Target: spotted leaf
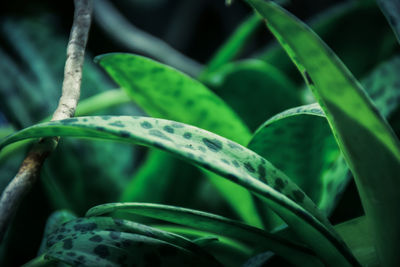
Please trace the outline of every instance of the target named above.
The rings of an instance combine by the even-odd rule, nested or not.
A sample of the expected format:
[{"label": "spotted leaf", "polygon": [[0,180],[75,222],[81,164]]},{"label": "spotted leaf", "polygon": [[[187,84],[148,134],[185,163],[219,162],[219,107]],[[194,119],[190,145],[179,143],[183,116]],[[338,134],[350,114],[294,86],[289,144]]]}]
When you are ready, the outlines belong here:
[{"label": "spotted leaf", "polygon": [[346,67],[316,34],[304,24],[274,3],[260,0],[249,0],[249,2],[266,20],[269,28],[281,44],[298,68],[324,111],[339,146],[354,176],[367,217],[371,224],[380,257],[383,265],[400,265],[400,258],[395,247],[400,237],[400,216],[392,216],[397,212],[400,199],[397,189],[400,185],[398,177],[400,170],[400,145],[399,141],[388,124],[372,103],[361,86]]},{"label": "spotted leaf", "polygon": [[284,257],[294,264],[301,262],[306,263],[321,264],[317,259],[313,257],[311,251],[301,246],[257,228],[220,216],[195,210],[166,205],[142,203],[111,203],[97,206],[92,208],[87,212],[86,216],[100,216],[116,213],[119,218],[124,218],[124,214],[131,213],[149,217],[159,219],[178,224],[188,227],[213,233],[242,242],[252,247],[253,251],[257,252],[269,249]]},{"label": "spotted leaf", "polygon": [[[267,204],[280,216],[286,221],[293,231],[321,257],[324,262],[355,262],[351,254],[337,236],[329,222],[319,211],[311,200],[283,173],[277,169],[270,163],[252,151],[230,140],[193,126],[167,120],[143,117],[117,116],[95,116],[93,117],[81,117],[39,124],[25,129],[7,138],[0,143],[0,148],[10,143],[27,138],[34,138],[50,136],[68,136],[97,138],[121,141],[155,147],[167,151],[183,158],[199,166],[214,172],[244,187],[253,193],[265,199]],[[174,129],[174,133],[164,130],[167,126]]]},{"label": "spotted leaf", "polygon": [[221,266],[213,257],[194,243],[183,237],[147,226],[129,221],[107,217],[98,217],[94,218],[79,218],[62,224],[48,235],[44,254],[47,259],[54,259],[71,265],[94,266],[125,266],[135,264],[139,266],[202,266],[206,265],[217,266]]},{"label": "spotted leaf", "polygon": [[[201,83],[170,67],[144,57],[131,54],[114,53],[100,56],[95,59],[107,72],[148,115],[155,117],[169,119],[197,126],[216,133],[242,144],[246,143],[251,137],[250,131],[235,112],[220,98]],[[228,181],[222,179],[209,172],[208,176],[230,205],[244,220],[254,225],[260,226],[261,222],[253,203],[251,196],[247,191]],[[139,177],[143,177],[142,173],[151,166],[156,157],[163,161],[161,154],[153,153],[150,159],[138,173]],[[149,175],[145,180],[148,185],[159,179],[159,175]],[[138,188],[138,182],[143,180],[134,178],[128,188]],[[180,175],[175,175],[165,176],[166,182]],[[138,199],[137,195],[131,195],[129,199]],[[129,192],[124,192],[126,198]],[[171,159],[163,159],[167,162]],[[142,189],[147,190],[148,186]],[[176,172],[180,172],[179,167]]]}]

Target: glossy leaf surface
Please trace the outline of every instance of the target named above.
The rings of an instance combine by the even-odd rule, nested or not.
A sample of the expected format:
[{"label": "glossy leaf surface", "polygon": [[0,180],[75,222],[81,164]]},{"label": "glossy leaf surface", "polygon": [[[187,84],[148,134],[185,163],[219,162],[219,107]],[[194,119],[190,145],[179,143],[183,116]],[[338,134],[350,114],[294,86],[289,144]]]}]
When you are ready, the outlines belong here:
[{"label": "glossy leaf surface", "polygon": [[83,117],[45,123],[27,128],[4,140],[0,145],[2,147],[10,143],[26,138],[30,138],[50,136],[69,136],[99,138],[147,145],[159,148],[182,157],[191,162],[225,177],[264,198],[269,206],[291,226],[298,236],[318,254],[324,262],[349,264],[351,262],[356,265],[355,259],[340,240],[326,218],[320,214],[315,205],[306,195],[281,172],[260,156],[240,145],[217,135],[195,127],[171,121],[144,117],[110,116]]},{"label": "glossy leaf surface", "polygon": [[393,212],[398,209],[397,204],[400,200],[397,190],[399,184],[398,175],[400,171],[400,144],[390,127],[378,112],[362,88],[349,71],[327,46],[304,24],[273,3],[256,0],[249,0],[253,7],[266,18],[268,26],[299,69],[326,114],[337,141],[355,178],[368,219],[373,226],[374,233],[377,243],[378,251],[384,263],[390,265],[400,264],[400,258],[394,248],[395,244],[400,237],[400,231],[396,225],[400,225],[400,216],[393,216]]}]

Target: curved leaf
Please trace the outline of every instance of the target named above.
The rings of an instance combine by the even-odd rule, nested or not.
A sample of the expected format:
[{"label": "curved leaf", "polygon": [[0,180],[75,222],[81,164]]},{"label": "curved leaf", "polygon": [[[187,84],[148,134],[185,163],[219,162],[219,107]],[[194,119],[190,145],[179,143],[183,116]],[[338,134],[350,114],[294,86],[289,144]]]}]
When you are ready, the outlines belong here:
[{"label": "curved leaf", "polygon": [[144,203],[110,203],[93,207],[87,212],[86,216],[99,216],[115,212],[119,212],[123,218],[123,213],[131,213],[163,220],[170,222],[211,232],[238,240],[254,247],[255,251],[262,251],[266,249],[270,249],[282,256],[286,258],[293,263],[302,263],[304,264],[313,262],[315,265],[319,261],[314,259],[308,250],[304,247],[295,244],[289,241],[280,238],[260,229],[249,226],[245,224],[216,215],[199,211],[172,206]]},{"label": "curved leaf", "polygon": [[[144,57],[131,54],[114,53],[100,56],[95,59],[107,72],[145,112],[151,116],[178,121],[196,126],[216,133],[233,140],[244,145],[251,137],[250,131],[230,107],[225,104],[222,100],[202,84],[186,75],[170,67]],[[209,173],[208,177],[226,199],[231,207],[245,220],[254,225],[262,225],[253,203],[251,196],[247,191],[233,183],[219,178],[214,174]],[[134,187],[137,180],[133,179],[130,187]],[[148,178],[156,178],[159,176],[151,176]]]},{"label": "curved leaf", "polygon": [[0,143],[0,148],[10,143],[26,138],[53,136],[67,136],[88,137],[122,141],[156,147],[168,151],[204,168],[212,171],[244,187],[265,199],[267,204],[280,216],[284,219],[297,235],[318,254],[325,263],[358,264],[346,247],[340,240],[326,218],[320,214],[315,205],[286,175],[274,167],[262,157],[232,141],[198,128],[180,123],[159,119],[140,117],[116,116],[100,116],[98,117],[81,117],[39,124],[25,129],[7,138]]},{"label": "curved leaf", "polygon": [[[324,114],[322,110],[318,104],[312,104],[290,109],[278,114],[267,121],[257,130],[248,146],[252,150],[271,161],[278,168],[285,172],[299,187],[303,189],[308,196],[327,214],[332,210],[335,198],[339,195],[347,183],[347,167],[344,162],[339,160],[340,152],[332,135]],[[331,169],[334,165],[336,174],[332,176]]]},{"label": "curved leaf", "polygon": [[98,217],[94,218],[79,218],[65,223],[61,225],[49,234],[44,255],[50,259],[56,259],[71,265],[102,266],[119,266],[129,264],[148,265],[153,266],[157,264],[161,266],[187,266],[187,264],[197,266],[202,266],[205,264],[213,266],[221,266],[214,258],[194,243],[180,236],[140,224],[124,220],[105,217]]},{"label": "curved leaf", "polygon": [[299,93],[295,85],[282,73],[277,69],[270,65],[262,61],[253,59],[227,64],[211,74],[205,82],[223,99],[232,107],[249,127],[254,130],[268,118],[285,109],[301,105],[301,101]]},{"label": "curved leaf", "polygon": [[400,265],[400,256],[395,248],[398,240],[400,240],[400,216],[393,214],[397,213],[400,196],[397,189],[400,185],[398,177],[400,170],[400,143],[390,127],[369,99],[362,88],[349,71],[330,49],[304,24],[273,3],[259,0],[248,0],[253,7],[266,18],[268,26],[299,69],[327,116],[329,122],[339,146],[355,178],[356,182],[367,217],[371,224],[377,244],[378,252],[384,265],[393,266]]}]

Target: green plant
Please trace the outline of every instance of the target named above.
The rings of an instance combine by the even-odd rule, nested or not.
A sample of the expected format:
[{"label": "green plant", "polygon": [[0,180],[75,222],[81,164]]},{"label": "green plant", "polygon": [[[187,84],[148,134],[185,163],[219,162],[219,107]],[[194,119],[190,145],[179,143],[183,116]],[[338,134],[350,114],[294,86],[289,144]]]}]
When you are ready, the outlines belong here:
[{"label": "green plant", "polygon": [[[396,118],[400,95],[397,71],[400,67],[399,58],[395,57],[379,66],[360,84],[340,60],[311,29],[273,2],[260,0],[247,0],[257,13],[247,21],[220,51],[196,80],[168,66],[138,55],[118,53],[99,56],[95,60],[123,90],[104,93],[107,97],[113,94],[115,102],[107,101],[100,95],[81,102],[77,109],[79,116],[93,113],[107,105],[125,103],[131,99],[149,116],[81,116],[36,124],[14,133],[1,141],[0,146],[5,156],[18,149],[18,141],[56,136],[106,140],[142,145],[153,148],[131,181],[126,184],[119,202],[96,206],[88,210],[85,217],[79,218],[68,212],[57,212],[48,219],[39,257],[29,262],[26,266],[44,266],[59,263],[94,266],[114,266],[127,265],[152,266],[233,265],[260,266],[269,262],[272,252],[294,265],[309,266],[399,266],[400,260],[396,247],[400,236],[400,217],[397,213],[399,203],[400,143],[385,118]],[[162,204],[168,187],[172,184],[192,185],[181,180],[192,178],[194,170],[184,164],[181,159],[200,168],[202,175],[208,177],[217,190],[206,192],[208,197],[219,192],[237,216],[236,220],[197,210]],[[316,100],[305,90],[298,90],[295,81],[291,81],[284,72],[266,61],[246,60],[239,63],[230,63],[262,18],[298,69]],[[364,216],[333,226],[327,218],[334,208],[341,193],[353,174],[365,212]],[[250,82],[257,94],[253,101],[248,101],[246,90]],[[276,52],[270,51],[267,58],[271,59]],[[8,145],[13,145],[11,150],[6,151]],[[140,202],[125,202],[133,199]],[[150,204],[145,201],[159,202]]]}]

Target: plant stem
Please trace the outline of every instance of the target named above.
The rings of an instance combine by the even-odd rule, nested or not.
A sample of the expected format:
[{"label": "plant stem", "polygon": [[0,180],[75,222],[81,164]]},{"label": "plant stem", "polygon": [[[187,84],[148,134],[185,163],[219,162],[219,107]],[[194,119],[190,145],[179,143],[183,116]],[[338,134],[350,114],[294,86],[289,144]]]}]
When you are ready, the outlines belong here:
[{"label": "plant stem", "polygon": [[[92,14],[92,0],[74,0],[75,7],[73,23],[67,48],[67,55],[64,72],[64,78],[62,88],[62,94],[57,108],[53,115],[52,120],[59,120],[73,117],[75,112],[80,95],[80,90],[82,75],[82,68],[84,60],[84,53],[88,37]],[[24,196],[28,193],[36,181],[42,166],[46,158],[57,146],[59,139],[58,137],[41,139],[30,151],[22,163],[18,172],[3,192],[0,199],[0,242],[2,241],[8,226]]]}]

